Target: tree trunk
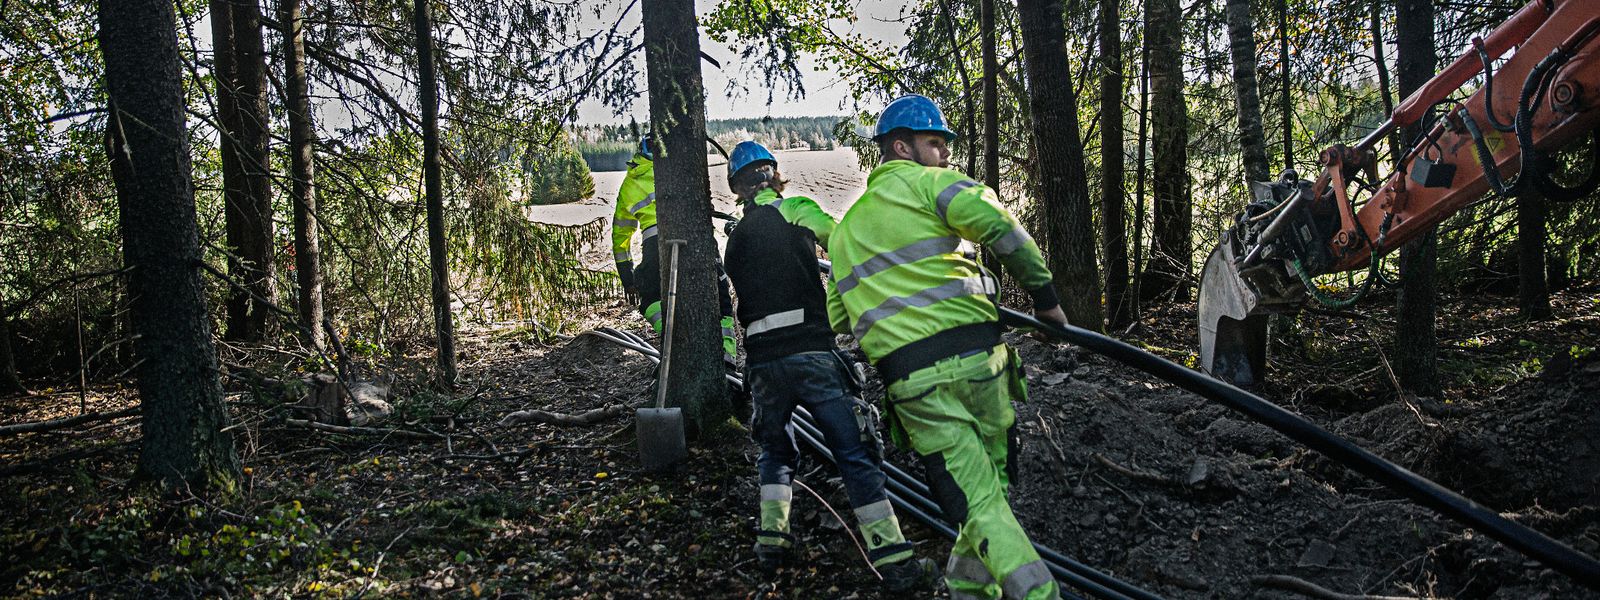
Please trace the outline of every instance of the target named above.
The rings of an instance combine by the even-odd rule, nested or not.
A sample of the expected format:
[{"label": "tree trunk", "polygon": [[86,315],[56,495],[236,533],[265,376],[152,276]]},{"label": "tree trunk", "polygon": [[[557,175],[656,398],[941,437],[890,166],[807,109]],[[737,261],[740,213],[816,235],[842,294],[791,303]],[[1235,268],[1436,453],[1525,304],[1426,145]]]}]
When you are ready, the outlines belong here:
[{"label": "tree trunk", "polygon": [[1130,303],[1135,319],[1140,314],[1141,288],[1145,273],[1144,228],[1147,214],[1146,189],[1148,174],[1147,157],[1148,153],[1149,59],[1149,47],[1147,31],[1142,31],[1140,66],[1140,91],[1137,139],[1137,155],[1132,244],[1132,288],[1129,295]]},{"label": "tree trunk", "polygon": [[[984,157],[983,180],[986,186],[994,190],[998,197],[1003,198],[1000,179],[999,104],[998,96],[999,74],[996,45],[995,0],[979,0],[981,45],[983,101],[983,135]],[[997,279],[1003,277],[1001,263],[993,252],[985,248],[983,254],[984,267],[994,273]]]},{"label": "tree trunk", "polygon": [[962,97],[965,109],[965,116],[963,120],[961,134],[967,143],[967,164],[966,173],[970,176],[976,176],[976,163],[978,155],[977,139],[974,126],[977,120],[977,113],[974,105],[972,83],[966,66],[967,62],[961,51],[961,45],[958,38],[954,11],[950,8],[950,0],[940,0],[940,7],[945,19],[945,31],[953,62],[957,66],[962,83]]},{"label": "tree trunk", "polygon": [[1546,276],[1546,200],[1537,190],[1529,190],[1517,199],[1517,248],[1519,275],[1519,310],[1525,318],[1533,320],[1545,320],[1551,318],[1552,313]]},{"label": "tree trunk", "polygon": [[1146,0],[1147,43],[1150,47],[1149,73],[1153,104],[1151,116],[1152,121],[1154,222],[1150,256],[1141,293],[1146,300],[1168,295],[1180,302],[1189,300],[1189,271],[1191,260],[1192,211],[1187,166],[1188,125],[1181,54],[1182,31],[1177,0]]},{"label": "tree trunk", "polygon": [[1121,36],[1121,0],[1100,0],[1101,20],[1100,49],[1103,62],[1100,93],[1101,127],[1101,143],[1103,174],[1101,182],[1101,211],[1104,259],[1106,264],[1106,303],[1111,328],[1120,329],[1132,323],[1134,316],[1128,288],[1128,250],[1125,225],[1125,175],[1123,98],[1124,94]]},{"label": "tree trunk", "polygon": [[[1392,115],[1395,109],[1394,101],[1391,91],[1391,86],[1389,70],[1384,50],[1385,43],[1382,31],[1382,9],[1383,3],[1374,1],[1371,5],[1370,20],[1370,30],[1373,43],[1374,58],[1377,73],[1380,96],[1384,107],[1384,113],[1386,117]],[[1398,169],[1401,150],[1398,132],[1392,132],[1387,136],[1391,156]]]},{"label": "tree trunk", "polygon": [[11,344],[11,336],[9,331],[10,319],[5,310],[0,307],[0,396],[6,396],[25,393],[28,391],[21,381],[16,370],[14,357]]},{"label": "tree trunk", "polygon": [[1042,205],[1046,228],[1047,263],[1052,272],[1063,310],[1071,324],[1095,331],[1103,330],[1104,322],[1100,281],[1096,262],[1094,228],[1084,161],[1085,154],[1080,134],[1070,63],[1065,46],[1065,33],[1061,0],[1018,0],[1018,18],[1021,23],[1025,65],[1032,108],[1031,115],[1039,165],[1038,198]]},{"label": "tree trunk", "polygon": [[452,387],[457,379],[453,325],[449,287],[450,279],[444,218],[438,116],[437,78],[433,55],[432,25],[428,0],[415,0],[415,17],[416,39],[419,62],[420,101],[423,121],[424,160],[423,164],[432,288],[432,300],[438,343],[437,363],[441,385],[447,388]]},{"label": "tree trunk", "polygon": [[298,313],[309,342],[315,348],[322,348],[324,336],[321,325],[323,318],[322,278],[317,220],[317,201],[314,184],[314,133],[305,58],[304,35],[304,21],[301,12],[301,0],[282,0],[279,13],[280,20],[288,29],[282,46],[286,78],[285,93],[289,125],[296,270],[298,289]]},{"label": "tree trunk", "polygon": [[228,295],[226,338],[256,342],[265,336],[271,311],[268,305],[276,295],[272,261],[274,248],[268,147],[269,143],[265,59],[261,29],[261,12],[256,0],[211,0],[211,7],[219,122],[221,126],[220,149],[223,171],[226,241],[231,252],[227,270],[233,279],[243,284],[244,289],[231,288]]},{"label": "tree trunk", "polygon": [[998,65],[996,50],[995,0],[979,0],[980,8],[980,24],[983,73],[982,79],[983,97],[983,177],[985,185],[1000,193],[999,166],[998,83]]},{"label": "tree trunk", "polygon": [[1257,57],[1250,0],[1227,0],[1225,9],[1227,18],[1237,106],[1245,176],[1247,181],[1270,181],[1271,175],[1265,144],[1263,120],[1257,74]]},{"label": "tree trunk", "polygon": [[105,79],[110,107],[108,149],[121,217],[125,259],[129,268],[130,317],[138,363],[135,374],[141,400],[143,441],[136,476],[157,481],[166,489],[204,494],[235,491],[240,469],[230,436],[224,430],[229,420],[223,401],[200,267],[202,260],[199,246],[173,2],[166,0],[101,0],[98,7],[99,41],[105,64]]},{"label": "tree trunk", "polygon": [[1285,170],[1295,169],[1293,143],[1293,116],[1294,112],[1291,97],[1290,61],[1287,26],[1288,0],[1279,0],[1278,11],[1280,70],[1279,77],[1281,81],[1281,104],[1283,157]]},{"label": "tree trunk", "polygon": [[[1404,388],[1416,394],[1431,395],[1439,391],[1436,361],[1436,333],[1435,329],[1436,297],[1434,277],[1436,268],[1436,232],[1432,230],[1402,247],[1400,259],[1401,288],[1397,301],[1395,365],[1396,375]],[[1407,97],[1433,77],[1436,64],[1432,0],[1397,0],[1397,75],[1400,97]],[[1419,124],[1404,129],[1402,139],[1416,139],[1419,132],[1430,126],[1431,114]]]},{"label": "tree trunk", "polygon": [[705,103],[700,64],[700,50],[694,0],[643,0],[642,11],[651,121],[656,144],[657,215],[659,231],[662,289],[667,290],[671,250],[664,240],[685,240],[688,244],[680,249],[677,303],[672,334],[673,363],[668,373],[669,404],[683,407],[688,427],[697,436],[714,435],[730,415],[722,358],[716,246],[713,237],[705,133]]}]

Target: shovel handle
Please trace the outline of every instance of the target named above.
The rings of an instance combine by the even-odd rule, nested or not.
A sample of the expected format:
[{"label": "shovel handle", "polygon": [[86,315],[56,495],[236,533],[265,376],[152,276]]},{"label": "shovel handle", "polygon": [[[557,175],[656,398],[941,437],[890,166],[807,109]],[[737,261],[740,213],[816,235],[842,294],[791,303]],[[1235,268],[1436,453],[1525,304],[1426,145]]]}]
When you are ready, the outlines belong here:
[{"label": "shovel handle", "polygon": [[688,241],[681,239],[663,239],[662,243],[670,248],[668,284],[665,296],[662,351],[661,355],[660,372],[658,377],[656,407],[658,409],[664,408],[667,394],[667,386],[672,346],[672,335],[674,326],[679,266],[679,251]]}]

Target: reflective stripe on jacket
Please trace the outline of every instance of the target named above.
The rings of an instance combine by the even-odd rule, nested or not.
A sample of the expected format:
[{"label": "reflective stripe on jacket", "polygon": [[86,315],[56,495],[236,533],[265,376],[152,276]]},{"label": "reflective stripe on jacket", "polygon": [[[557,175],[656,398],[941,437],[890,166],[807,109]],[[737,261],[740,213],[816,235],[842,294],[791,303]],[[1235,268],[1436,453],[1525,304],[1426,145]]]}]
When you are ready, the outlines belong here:
[{"label": "reflective stripe on jacket", "polygon": [[876,362],[896,349],[958,326],[997,322],[997,310],[989,295],[995,291],[978,264],[960,252],[962,239],[984,244],[998,255],[1002,263],[1027,291],[1047,287],[1052,280],[1036,241],[1000,203],[992,190],[954,170],[922,166],[912,161],[896,160],[879,165],[869,176],[866,190],[833,230],[829,251],[833,264],[827,303],[832,330],[853,333],[870,359]]},{"label": "reflective stripe on jacket", "polygon": [[632,268],[631,245],[634,233],[642,229],[646,238],[654,234],[656,222],[655,191],[652,160],[636,154],[619,190],[612,225],[612,246],[619,271],[625,266]]}]

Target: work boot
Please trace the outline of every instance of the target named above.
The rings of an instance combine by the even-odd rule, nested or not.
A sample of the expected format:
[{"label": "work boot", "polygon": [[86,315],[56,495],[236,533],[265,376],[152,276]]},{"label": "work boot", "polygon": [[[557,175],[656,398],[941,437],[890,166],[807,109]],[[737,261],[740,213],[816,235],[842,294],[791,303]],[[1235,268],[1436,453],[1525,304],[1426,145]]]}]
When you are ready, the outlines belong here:
[{"label": "work boot", "polygon": [[938,581],[938,570],[935,562],[930,559],[916,557],[881,566],[878,570],[883,579],[881,584],[887,592],[902,592],[933,589]]},{"label": "work boot", "polygon": [[757,565],[763,576],[771,578],[776,575],[777,570],[787,562],[790,548],[774,545],[757,543],[754,547]]}]

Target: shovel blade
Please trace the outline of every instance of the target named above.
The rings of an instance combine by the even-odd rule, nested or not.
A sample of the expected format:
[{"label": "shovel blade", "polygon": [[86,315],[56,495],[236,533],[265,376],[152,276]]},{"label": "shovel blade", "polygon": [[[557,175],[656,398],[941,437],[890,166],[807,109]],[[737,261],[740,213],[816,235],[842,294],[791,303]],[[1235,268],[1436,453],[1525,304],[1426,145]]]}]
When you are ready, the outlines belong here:
[{"label": "shovel blade", "polygon": [[683,461],[687,455],[683,414],[681,408],[639,408],[636,413],[636,436],[638,440],[641,463],[646,471],[661,471]]}]

